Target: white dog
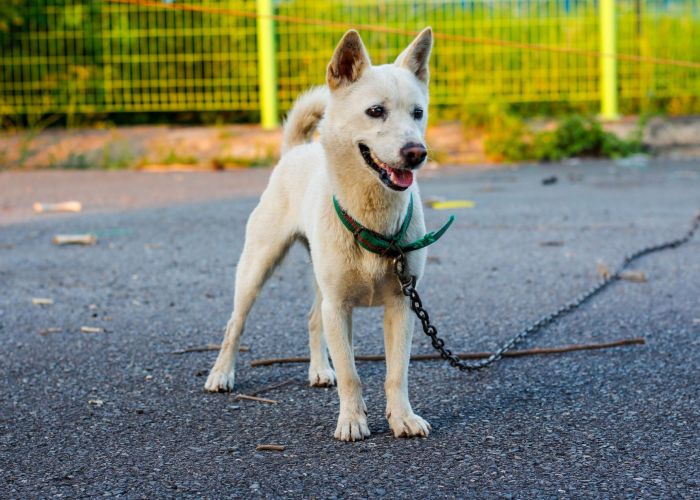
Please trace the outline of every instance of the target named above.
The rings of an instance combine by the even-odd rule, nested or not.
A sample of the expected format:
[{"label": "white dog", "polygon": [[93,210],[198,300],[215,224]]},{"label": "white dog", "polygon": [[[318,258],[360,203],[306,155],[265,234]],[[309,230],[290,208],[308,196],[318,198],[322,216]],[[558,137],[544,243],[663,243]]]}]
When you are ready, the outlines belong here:
[{"label": "white dog", "polygon": [[[205,385],[208,391],[228,391],[233,388],[236,356],[247,316],[260,289],[295,240],[303,241],[310,251],[316,283],[316,297],[309,316],[310,354],[309,381],[313,387],[337,384],[341,408],[334,437],[347,441],[360,440],[370,435],[360,381],[354,362],[351,318],[353,307],[384,306],[384,331],[387,372],[385,386],[387,400],[386,415],[395,437],[429,436],[430,425],[413,411],[408,397],[407,378],[413,328],[411,312],[389,258],[367,251],[344,225],[334,207],[334,198],[347,214],[371,230],[384,235],[396,235],[402,227],[412,197],[414,212],[402,241],[416,241],[426,233],[418,186],[414,180],[415,171],[424,164],[427,152],[424,141],[428,104],[429,58],[432,47],[432,30],[426,27],[392,64],[373,67],[358,32],[351,30],[342,37],[327,68],[327,85],[300,96],[285,123],[282,157],[247,224],[245,242],[236,273],[234,307],[218,357]],[[421,277],[426,259],[425,248],[405,254],[409,273]],[[318,129],[321,142],[310,142],[314,130]],[[328,348],[336,372],[329,365]]]}]

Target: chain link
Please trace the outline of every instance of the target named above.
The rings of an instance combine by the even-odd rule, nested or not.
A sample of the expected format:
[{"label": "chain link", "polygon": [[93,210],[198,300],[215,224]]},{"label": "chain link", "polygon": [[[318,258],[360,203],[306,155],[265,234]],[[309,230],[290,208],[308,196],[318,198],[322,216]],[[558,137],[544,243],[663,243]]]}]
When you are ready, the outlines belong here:
[{"label": "chain link", "polygon": [[700,212],[693,219],[690,229],[683,237],[667,242],[647,247],[625,257],[622,263],[614,272],[580,295],[551,314],[544,316],[528,327],[524,329],[510,339],[488,357],[478,362],[468,363],[463,361],[449,349],[445,347],[445,341],[438,336],[437,328],[430,321],[429,314],[424,308],[420,297],[415,287],[416,283],[416,276],[410,274],[407,268],[405,255],[401,252],[394,260],[394,271],[399,280],[403,294],[409,298],[411,308],[421,322],[424,333],[431,338],[432,345],[450,365],[463,371],[474,371],[485,368],[501,358],[504,353],[510,350],[529,336],[540,331],[555,322],[560,318],[575,310],[608,287],[611,283],[620,279],[623,271],[633,262],[647,255],[669,249],[675,249],[691,240],[700,225]]}]

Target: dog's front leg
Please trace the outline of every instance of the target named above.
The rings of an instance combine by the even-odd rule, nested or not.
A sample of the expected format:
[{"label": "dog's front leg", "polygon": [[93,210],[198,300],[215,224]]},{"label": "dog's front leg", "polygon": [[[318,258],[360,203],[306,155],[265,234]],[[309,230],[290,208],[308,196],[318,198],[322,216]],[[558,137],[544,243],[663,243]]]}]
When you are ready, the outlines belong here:
[{"label": "dog's front leg", "polygon": [[329,349],[334,367],[336,371],[340,410],[335,436],[338,440],[349,441],[361,440],[371,435],[367,424],[366,406],[362,397],[361,383],[356,370],[352,345],[351,317],[352,310],[338,302],[330,301],[324,297],[321,305],[323,326],[326,334]]},{"label": "dog's front leg", "polygon": [[413,330],[413,321],[408,303],[404,295],[390,297],[385,303],[384,324],[385,350],[387,373],[385,384],[385,389],[387,400],[386,416],[395,437],[411,437],[418,436],[427,437],[431,426],[422,418],[413,412],[408,395],[408,370]]}]

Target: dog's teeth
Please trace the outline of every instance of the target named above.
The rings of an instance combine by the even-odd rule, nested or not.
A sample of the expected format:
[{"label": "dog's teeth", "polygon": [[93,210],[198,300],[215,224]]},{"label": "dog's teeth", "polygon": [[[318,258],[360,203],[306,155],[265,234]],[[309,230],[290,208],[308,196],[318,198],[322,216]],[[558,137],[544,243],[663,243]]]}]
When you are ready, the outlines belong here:
[{"label": "dog's teeth", "polygon": [[374,154],[375,153],[370,153],[372,161],[378,166],[381,168],[385,169],[388,167],[387,164],[378,159]]}]

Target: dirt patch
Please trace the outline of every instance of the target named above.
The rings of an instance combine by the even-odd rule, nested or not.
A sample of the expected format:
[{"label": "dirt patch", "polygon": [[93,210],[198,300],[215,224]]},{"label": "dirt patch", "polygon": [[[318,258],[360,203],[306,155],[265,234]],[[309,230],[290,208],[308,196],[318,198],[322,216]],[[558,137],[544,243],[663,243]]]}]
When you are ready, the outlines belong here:
[{"label": "dirt patch", "polygon": [[[50,129],[40,132],[24,131],[0,133],[0,169],[36,170],[41,169],[102,169],[106,170],[129,169],[160,171],[173,171],[222,170],[246,167],[273,166],[278,159],[281,140],[281,129],[266,131],[255,125],[226,125],[222,126],[142,126],[95,129]],[[461,122],[441,122],[428,127],[427,137],[432,165],[470,165],[491,163],[484,151],[485,131],[477,128],[466,131]],[[658,156],[676,158],[700,158],[700,117],[653,118],[643,130],[644,143]],[[604,128],[623,138],[629,137],[637,131],[638,121],[635,117],[627,117],[615,122],[606,123]],[[555,122],[545,121],[537,126],[545,128]]]},{"label": "dirt patch", "polygon": [[[37,134],[28,131],[0,134],[0,167],[7,169],[35,170],[42,169],[101,169],[105,170],[132,169],[156,171],[169,170],[221,170],[245,167],[272,166],[278,159],[281,140],[281,129],[266,131],[255,125],[229,125],[205,127],[142,126],[96,129],[49,129]],[[483,134],[466,136],[459,122],[437,124],[429,129],[427,136],[432,162],[438,164],[470,164],[487,162],[483,152]]]},{"label": "dirt patch", "polygon": [[204,170],[256,166],[269,166],[275,163],[278,156],[281,130],[265,131],[254,125],[231,125],[216,127],[189,127],[143,126],[97,129],[50,129],[37,134],[28,131],[0,134],[0,164],[6,168],[29,170],[44,169],[144,169],[148,170],[171,169]]}]

